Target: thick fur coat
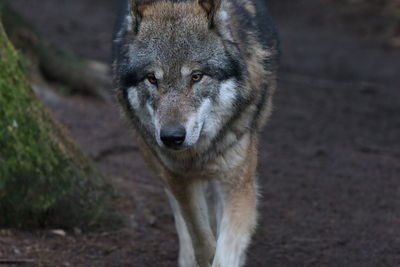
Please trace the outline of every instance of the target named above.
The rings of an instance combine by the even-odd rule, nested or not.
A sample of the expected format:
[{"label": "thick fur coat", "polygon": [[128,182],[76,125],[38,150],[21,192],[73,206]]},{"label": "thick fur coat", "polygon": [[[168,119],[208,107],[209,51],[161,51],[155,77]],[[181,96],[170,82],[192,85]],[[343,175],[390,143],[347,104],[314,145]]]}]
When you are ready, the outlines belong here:
[{"label": "thick fur coat", "polygon": [[117,96],[136,133],[142,153],[150,166],[162,179],[173,210],[180,243],[179,265],[183,267],[205,266],[234,267],[244,265],[246,250],[256,223],[257,186],[255,178],[259,132],[272,111],[272,99],[276,86],[276,74],[278,62],[278,40],[274,25],[262,0],[221,0],[161,1],[132,0],[124,2],[114,38],[114,77]]}]

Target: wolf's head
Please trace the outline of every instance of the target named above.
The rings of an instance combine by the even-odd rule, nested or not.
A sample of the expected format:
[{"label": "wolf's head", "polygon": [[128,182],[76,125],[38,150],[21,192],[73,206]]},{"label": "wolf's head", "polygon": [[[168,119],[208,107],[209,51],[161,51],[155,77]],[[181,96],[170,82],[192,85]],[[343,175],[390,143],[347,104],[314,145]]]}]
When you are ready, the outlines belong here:
[{"label": "wolf's head", "polygon": [[129,113],[139,131],[149,138],[162,149],[180,150],[209,145],[231,117],[236,104],[242,93],[239,89],[242,82],[244,69],[237,46],[232,40],[227,21],[227,16],[221,5],[219,0],[197,0],[186,2],[144,2],[140,0],[132,0],[122,33],[121,50],[116,63],[117,81]]}]

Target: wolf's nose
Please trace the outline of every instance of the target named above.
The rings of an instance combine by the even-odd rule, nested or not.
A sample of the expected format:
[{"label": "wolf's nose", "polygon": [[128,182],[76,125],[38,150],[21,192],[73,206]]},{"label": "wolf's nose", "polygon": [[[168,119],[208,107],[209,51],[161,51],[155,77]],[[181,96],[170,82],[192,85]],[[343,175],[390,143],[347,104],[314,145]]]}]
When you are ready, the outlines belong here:
[{"label": "wolf's nose", "polygon": [[168,147],[171,148],[175,148],[181,145],[184,141],[186,136],[186,132],[185,128],[181,125],[166,125],[161,128],[160,134],[160,138],[163,143]]}]

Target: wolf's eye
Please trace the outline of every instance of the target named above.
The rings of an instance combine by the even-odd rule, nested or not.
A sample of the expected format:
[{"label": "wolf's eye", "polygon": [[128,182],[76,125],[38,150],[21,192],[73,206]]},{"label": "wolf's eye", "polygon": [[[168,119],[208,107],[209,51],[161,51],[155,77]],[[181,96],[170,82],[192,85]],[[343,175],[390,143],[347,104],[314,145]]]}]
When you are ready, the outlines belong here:
[{"label": "wolf's eye", "polygon": [[192,82],[199,82],[203,77],[203,73],[199,72],[194,72],[191,76]]},{"label": "wolf's eye", "polygon": [[148,81],[152,84],[157,84],[157,80],[154,74],[148,74],[146,77]]}]

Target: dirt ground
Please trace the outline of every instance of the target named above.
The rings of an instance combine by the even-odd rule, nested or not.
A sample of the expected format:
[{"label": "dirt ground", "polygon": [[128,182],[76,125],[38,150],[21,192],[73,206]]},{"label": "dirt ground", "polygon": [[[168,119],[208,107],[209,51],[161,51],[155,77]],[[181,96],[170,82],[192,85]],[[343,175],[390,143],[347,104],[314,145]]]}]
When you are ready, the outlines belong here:
[{"label": "dirt ground", "polygon": [[[272,13],[277,21],[282,41],[282,64],[279,88],[275,100],[275,109],[272,118],[262,134],[258,175],[262,196],[259,206],[259,226],[248,254],[248,266],[400,266],[400,51],[383,47],[378,42],[366,41],[363,35],[347,29],[347,25],[335,19],[335,10],[324,0],[283,1],[270,1]],[[25,265],[56,266],[175,266],[178,246],[172,215],[160,183],[147,169],[136,148],[134,139],[114,104],[82,96],[62,97],[48,91],[41,98],[82,147],[112,179],[119,194],[117,209],[123,214],[124,224],[120,229],[98,233],[83,233],[78,229],[67,231],[65,236],[48,231],[24,232],[13,230],[0,230],[0,259],[30,259],[35,261]],[[117,1],[101,0],[10,0],[16,9],[28,18],[45,37],[88,58],[109,62],[111,37]]]}]

